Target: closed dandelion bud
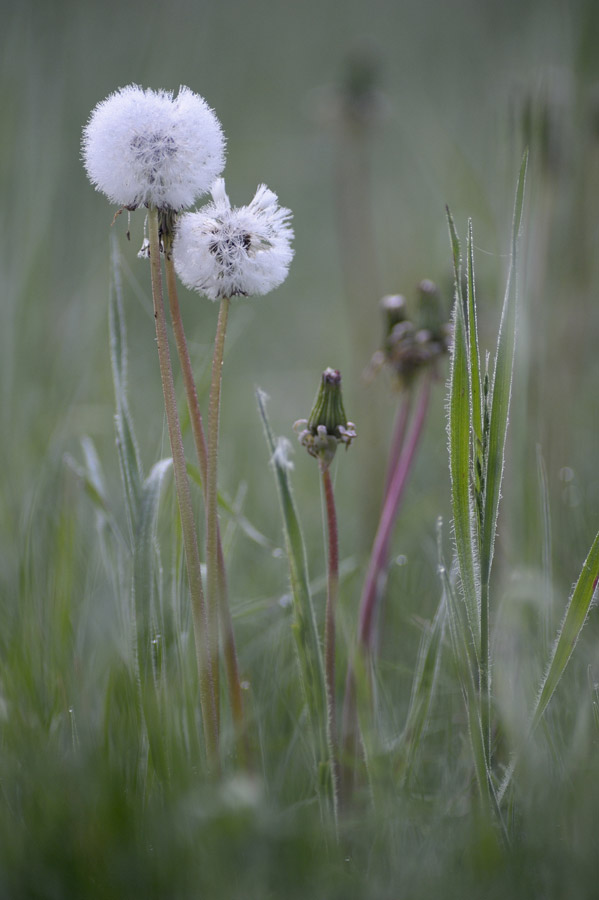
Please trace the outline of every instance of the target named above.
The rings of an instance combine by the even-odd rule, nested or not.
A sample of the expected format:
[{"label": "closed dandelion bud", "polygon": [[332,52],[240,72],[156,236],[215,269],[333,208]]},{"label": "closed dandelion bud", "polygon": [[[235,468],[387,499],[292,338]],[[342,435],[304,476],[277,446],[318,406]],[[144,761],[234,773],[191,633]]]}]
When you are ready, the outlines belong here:
[{"label": "closed dandelion bud", "polygon": [[406,321],[408,317],[406,300],[404,296],[399,294],[395,295],[387,295],[382,298],[380,302],[380,307],[384,315],[385,340],[389,335],[395,326],[400,323]]},{"label": "closed dandelion bud", "polygon": [[447,319],[443,306],[441,296],[437,286],[434,282],[428,279],[424,279],[418,286],[419,317],[419,323],[421,328],[429,332],[431,336],[431,340],[440,340],[443,335],[443,329]]},{"label": "closed dandelion bud", "polygon": [[335,455],[338,443],[343,443],[348,447],[356,436],[355,425],[347,420],[343,404],[341,388],[341,376],[338,370],[327,368],[323,373],[320,386],[309,419],[298,420],[293,427],[298,433],[299,440],[312,456],[318,458],[326,468],[330,464]]}]

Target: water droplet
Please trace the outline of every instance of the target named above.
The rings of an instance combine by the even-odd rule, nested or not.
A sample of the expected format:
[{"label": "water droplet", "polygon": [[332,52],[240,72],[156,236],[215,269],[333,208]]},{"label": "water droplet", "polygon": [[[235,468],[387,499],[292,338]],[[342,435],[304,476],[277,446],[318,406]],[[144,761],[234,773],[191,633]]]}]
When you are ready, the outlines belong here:
[{"label": "water droplet", "polygon": [[574,478],[575,473],[573,469],[569,467],[561,467],[559,474],[560,479],[565,482],[571,482]]},{"label": "water droplet", "polygon": [[279,599],[279,605],[283,608],[287,608],[291,605],[292,599],[291,594],[283,594]]},{"label": "water droplet", "polygon": [[408,560],[407,556],[403,554],[399,554],[395,559],[395,564],[398,566],[403,566],[407,564]]},{"label": "water droplet", "polygon": [[284,551],[280,548],[275,548],[272,552],[272,556],[275,558],[282,558],[284,555]]}]

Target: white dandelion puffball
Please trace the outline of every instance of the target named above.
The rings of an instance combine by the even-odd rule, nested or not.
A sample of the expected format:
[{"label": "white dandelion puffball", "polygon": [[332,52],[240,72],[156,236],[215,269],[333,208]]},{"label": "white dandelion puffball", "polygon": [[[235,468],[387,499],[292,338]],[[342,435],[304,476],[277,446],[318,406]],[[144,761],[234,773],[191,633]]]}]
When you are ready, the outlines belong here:
[{"label": "white dandelion puffball", "polygon": [[175,98],[171,92],[146,90],[136,85],[129,85],[113,93],[95,107],[83,132],[82,147],[83,160],[90,182],[114,203],[131,209],[143,205],[179,210],[192,205],[197,197],[207,192],[214,180],[224,169],[224,138],[221,126],[215,114],[203,99],[186,87],[181,87]]},{"label": "white dandelion puffball", "polygon": [[288,209],[279,207],[277,196],[264,185],[259,186],[253,199],[247,206],[231,207],[223,179],[217,179],[212,188],[213,202],[196,212],[184,214],[179,218],[173,247],[174,264],[181,281],[187,286],[214,300],[226,297],[258,295],[266,294],[285,280],[293,254],[291,243],[293,232],[289,224],[292,213]]}]

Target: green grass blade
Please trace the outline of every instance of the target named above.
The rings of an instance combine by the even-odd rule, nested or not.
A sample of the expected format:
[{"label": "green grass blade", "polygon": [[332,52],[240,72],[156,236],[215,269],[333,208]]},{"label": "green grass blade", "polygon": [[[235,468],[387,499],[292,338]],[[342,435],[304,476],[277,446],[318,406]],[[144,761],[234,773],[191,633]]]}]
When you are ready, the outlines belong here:
[{"label": "green grass blade", "polygon": [[422,636],[412,687],[412,692],[404,729],[401,740],[404,757],[400,778],[402,782],[408,782],[426,725],[435,689],[441,659],[446,617],[445,595],[441,599],[432,623]]},{"label": "green grass blade", "polygon": [[552,556],[552,536],[548,481],[546,468],[540,446],[537,444],[537,473],[539,490],[540,516],[543,540],[542,551],[542,568],[545,598],[543,609],[543,630],[546,646],[549,646],[550,630],[552,626],[554,602],[553,593]]},{"label": "green grass blade", "polygon": [[165,476],[172,466],[172,460],[168,458],[156,462],[142,486],[140,497],[139,512],[134,542],[133,588],[136,628],[136,654],[139,673],[143,712],[146,723],[153,764],[159,777],[164,780],[168,777],[168,769],[160,719],[158,688],[154,663],[155,613],[157,572],[155,539],[161,487]]},{"label": "green grass blade", "polygon": [[569,601],[564,618],[554,645],[551,660],[541,686],[531,722],[531,731],[537,727],[556,689],[570,659],[586,620],[599,578],[599,533],[591,547]]},{"label": "green grass blade", "polygon": [[286,458],[283,445],[275,441],[265,409],[266,395],[257,389],[256,396],[274,471],[282,515],[286,550],[288,556],[294,615],[294,633],[303,688],[316,743],[316,762],[328,759],[328,747],[326,737],[326,700],[322,654],[310,589],[304,541],[291,490],[289,478],[289,464]]},{"label": "green grass blade", "polygon": [[475,459],[482,445],[483,434],[482,423],[482,392],[476,304],[475,284],[473,250],[473,239],[472,220],[468,220],[467,247],[467,304],[469,348],[471,381],[472,425],[475,444]]},{"label": "green grass blade", "polygon": [[464,622],[460,604],[444,564],[439,566],[447,609],[448,627],[455,666],[466,710],[469,736],[475,773],[481,800],[485,812],[499,823],[505,839],[507,840],[507,832],[500,808],[491,773],[488,767],[486,755],[483,723],[481,718],[478,692],[474,681],[472,667],[467,664],[469,652],[467,645],[468,641],[468,630]]},{"label": "green grass blade", "polygon": [[474,514],[471,481],[472,412],[467,331],[461,285],[461,261],[459,240],[451,214],[447,209],[448,221],[453,254],[455,285],[455,298],[453,314],[454,337],[451,355],[448,409],[448,425],[451,490],[454,535],[461,583],[469,625],[472,633],[474,654],[478,660],[480,638],[479,611],[480,605],[477,548],[477,532]]},{"label": "green grass blade", "polygon": [[510,405],[516,337],[517,306],[518,302],[517,255],[523,208],[528,156],[527,151],[523,158],[520,170],[513,217],[511,256],[497,345],[491,391],[490,420],[487,455],[485,470],[485,490],[483,524],[480,554],[482,584],[488,584],[491,570],[494,549],[501,485],[504,467],[505,446]]},{"label": "green grass blade", "polygon": [[[527,736],[532,734],[541,721],[568,664],[588,615],[592,600],[599,582],[599,532],[591,547],[571,596],[554,645],[550,661],[540,687]],[[518,760],[520,747],[513,755],[509,766],[504,775],[498,794],[499,802],[503,798],[511,782]]]},{"label": "green grass blade", "polygon": [[117,447],[122,478],[125,490],[127,514],[130,534],[133,535],[139,507],[143,476],[142,466],[127,401],[127,344],[119,254],[116,240],[112,239],[111,276],[109,306],[109,320],[110,354],[116,405],[115,422]]},{"label": "green grass blade", "polygon": [[[271,552],[277,549],[271,540],[265,535],[243,514],[236,508],[230,497],[223,492],[219,491],[217,495],[217,500],[219,508],[227,512],[236,526],[245,534],[248,539]],[[198,467],[188,461],[186,465],[189,478],[202,489],[202,481],[201,474]]]}]

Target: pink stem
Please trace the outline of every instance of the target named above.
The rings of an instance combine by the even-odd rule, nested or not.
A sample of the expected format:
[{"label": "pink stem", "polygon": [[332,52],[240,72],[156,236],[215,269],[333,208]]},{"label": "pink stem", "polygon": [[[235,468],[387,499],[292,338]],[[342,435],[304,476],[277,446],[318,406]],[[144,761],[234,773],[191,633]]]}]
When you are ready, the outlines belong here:
[{"label": "pink stem", "polygon": [[360,606],[359,633],[360,644],[368,650],[372,649],[374,633],[374,615],[379,594],[378,585],[381,574],[386,568],[389,544],[402,496],[423,428],[429,404],[432,374],[428,374],[421,391],[413,425],[408,440],[401,453],[389,485],[371,555]]},{"label": "pink stem", "polygon": [[408,387],[404,393],[397,413],[389,457],[385,485],[385,497],[388,494],[392,479],[397,466],[404,443],[406,435],[408,421],[412,407],[413,395],[412,387]]}]

